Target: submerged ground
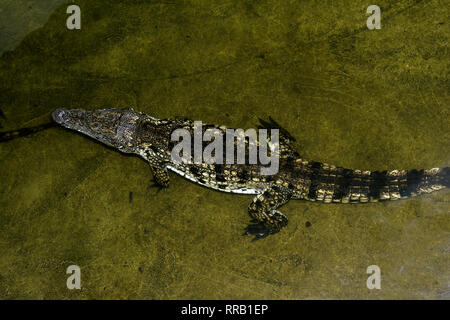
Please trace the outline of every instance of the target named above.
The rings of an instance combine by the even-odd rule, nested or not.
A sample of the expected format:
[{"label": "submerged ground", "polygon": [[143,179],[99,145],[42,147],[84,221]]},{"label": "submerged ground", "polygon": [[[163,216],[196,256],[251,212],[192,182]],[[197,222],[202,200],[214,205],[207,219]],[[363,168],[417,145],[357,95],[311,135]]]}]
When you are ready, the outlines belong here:
[{"label": "submerged ground", "polygon": [[[378,170],[424,168],[449,165],[449,102],[448,7],[443,1],[378,1],[382,11],[381,30],[369,31],[366,26],[368,2],[360,1],[308,1],[188,1],[77,1],[82,13],[82,30],[66,29],[66,4],[57,8],[42,27],[28,34],[13,51],[5,52],[0,59],[0,102],[2,131],[41,124],[50,120],[50,112],[58,107],[75,108],[133,107],[156,117],[182,116],[238,128],[256,127],[258,117],[273,117],[297,138],[297,149],[305,158],[351,168]],[[282,211],[291,219],[287,228],[278,234],[254,243],[241,235],[248,222],[247,207],[252,197],[221,193],[200,187],[174,175],[166,193],[149,188],[152,177],[147,164],[141,159],[120,154],[78,134],[56,127],[27,137],[0,144],[0,298],[75,299],[135,298],[144,299],[206,299],[229,298],[257,299],[352,298],[425,298],[450,299],[450,236],[449,193],[445,191],[405,201],[360,205],[325,205],[292,200]],[[66,269],[72,263],[81,267],[82,290],[67,290]],[[368,265],[379,265],[382,275],[381,290],[369,290],[366,286]]]}]

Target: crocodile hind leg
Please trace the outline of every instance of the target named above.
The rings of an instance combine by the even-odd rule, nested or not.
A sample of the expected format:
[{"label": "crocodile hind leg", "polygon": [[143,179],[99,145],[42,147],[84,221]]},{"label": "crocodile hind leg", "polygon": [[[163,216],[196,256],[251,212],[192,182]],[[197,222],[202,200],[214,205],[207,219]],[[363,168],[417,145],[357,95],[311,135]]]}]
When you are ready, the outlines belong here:
[{"label": "crocodile hind leg", "polygon": [[250,215],[253,219],[251,224],[248,225],[245,231],[244,235],[251,235],[255,236],[253,240],[257,240],[278,232],[287,225],[288,221],[287,217],[282,213],[276,209],[289,201],[292,196],[292,191],[288,188],[276,185],[274,185],[266,189],[260,194],[255,197],[249,206],[248,211]]}]

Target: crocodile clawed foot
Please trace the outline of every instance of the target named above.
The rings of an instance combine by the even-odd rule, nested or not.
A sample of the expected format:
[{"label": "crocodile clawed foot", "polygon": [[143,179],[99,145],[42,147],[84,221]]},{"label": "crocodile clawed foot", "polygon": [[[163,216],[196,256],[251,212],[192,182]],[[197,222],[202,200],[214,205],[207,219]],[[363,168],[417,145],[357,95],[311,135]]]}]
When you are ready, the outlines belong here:
[{"label": "crocodile clawed foot", "polygon": [[159,193],[162,189],[165,192],[167,188],[157,183],[153,183],[147,188],[151,189],[153,188],[157,188],[157,193]]},{"label": "crocodile clawed foot", "polygon": [[254,223],[250,224],[247,226],[243,235],[252,235],[255,237],[251,240],[254,241],[267,237],[267,236],[276,232],[273,228],[264,223],[260,222],[258,223]]}]

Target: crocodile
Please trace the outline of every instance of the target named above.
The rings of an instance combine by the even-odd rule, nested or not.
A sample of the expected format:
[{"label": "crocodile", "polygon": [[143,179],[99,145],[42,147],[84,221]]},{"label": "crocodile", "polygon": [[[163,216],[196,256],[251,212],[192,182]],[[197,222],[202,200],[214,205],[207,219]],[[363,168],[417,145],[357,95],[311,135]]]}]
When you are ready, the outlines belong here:
[{"label": "crocodile", "polygon": [[[260,119],[259,128],[277,129],[279,133],[279,171],[274,175],[261,175],[260,170],[263,164],[231,164],[183,162],[174,162],[170,154],[175,142],[170,139],[173,131],[182,128],[192,133],[194,129],[194,121],[183,118],[158,119],[132,109],[120,109],[115,108],[90,110],[59,108],[52,113],[53,120],[64,127],[77,131],[122,152],[140,155],[149,163],[156,184],[161,188],[167,188],[169,184],[169,170],[174,172],[193,182],[216,190],[233,193],[253,194],[254,198],[247,209],[251,219],[243,235],[250,235],[256,240],[278,232],[288,224],[288,218],[277,209],[292,199],[300,199],[325,203],[364,203],[402,199],[447,188],[450,184],[450,167],[434,168],[427,170],[402,170],[382,171],[354,170],[315,161],[309,161],[302,158],[293,146],[296,139],[271,118],[267,121]],[[225,134],[226,126],[206,125],[201,129],[214,128]]]}]

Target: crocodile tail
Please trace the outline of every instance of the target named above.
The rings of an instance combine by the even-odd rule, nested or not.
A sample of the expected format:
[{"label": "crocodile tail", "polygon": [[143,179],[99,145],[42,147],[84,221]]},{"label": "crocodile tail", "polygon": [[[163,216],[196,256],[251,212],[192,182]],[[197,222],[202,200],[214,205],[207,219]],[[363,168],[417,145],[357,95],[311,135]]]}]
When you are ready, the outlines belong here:
[{"label": "crocodile tail", "polygon": [[373,202],[402,199],[420,195],[420,194],[429,193],[446,188],[450,187],[450,168],[435,168],[427,170],[417,170],[369,171],[354,170],[320,164],[316,163],[311,164],[311,176],[309,189],[305,198],[314,201],[342,203],[356,203]]},{"label": "crocodile tail", "polygon": [[427,170],[417,170],[389,171],[384,174],[385,178],[380,185],[375,184],[373,188],[374,192],[378,186],[379,188],[379,193],[375,192],[373,199],[370,201],[385,200],[395,200],[403,198],[406,198],[436,191],[449,187],[449,167],[446,168],[435,168]]},{"label": "crocodile tail", "polygon": [[435,176],[435,183],[443,185],[446,188],[450,188],[450,167],[447,167],[439,169],[436,175]]},{"label": "crocodile tail", "polygon": [[49,123],[47,123],[40,125],[32,127],[28,127],[16,130],[3,132],[0,132],[0,142],[4,142],[29,135],[49,128],[54,127],[57,125],[53,122]]}]

